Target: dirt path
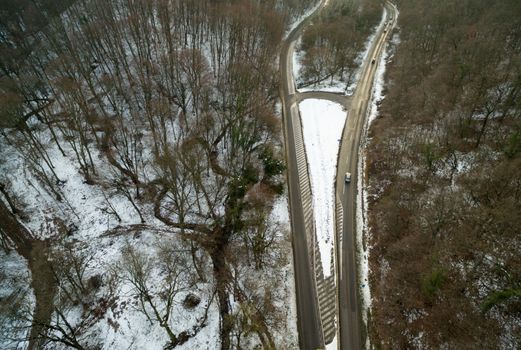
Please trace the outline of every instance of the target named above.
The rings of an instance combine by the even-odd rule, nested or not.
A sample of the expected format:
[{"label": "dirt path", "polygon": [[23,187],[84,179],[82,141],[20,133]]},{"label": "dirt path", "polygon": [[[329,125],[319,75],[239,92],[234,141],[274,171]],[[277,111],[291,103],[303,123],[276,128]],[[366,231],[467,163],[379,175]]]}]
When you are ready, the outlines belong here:
[{"label": "dirt path", "polygon": [[30,332],[28,350],[40,349],[40,341],[38,335],[42,332],[42,328],[41,324],[45,324],[50,321],[53,310],[53,300],[56,290],[56,284],[51,269],[47,254],[48,250],[48,242],[34,239],[30,232],[24,227],[8,209],[0,199],[0,227],[16,246],[16,251],[27,260],[32,276],[32,285],[34,292],[36,304],[33,315],[33,323]]}]

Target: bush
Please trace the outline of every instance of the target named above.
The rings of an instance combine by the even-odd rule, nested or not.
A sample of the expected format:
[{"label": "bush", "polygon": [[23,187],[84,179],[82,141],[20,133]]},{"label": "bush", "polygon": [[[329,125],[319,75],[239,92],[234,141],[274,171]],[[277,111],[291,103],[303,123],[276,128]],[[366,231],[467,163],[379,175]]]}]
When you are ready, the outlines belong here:
[{"label": "bush", "polygon": [[422,290],[424,294],[428,297],[433,297],[440,289],[446,280],[446,274],[442,268],[436,268],[428,275],[423,278],[422,283]]}]

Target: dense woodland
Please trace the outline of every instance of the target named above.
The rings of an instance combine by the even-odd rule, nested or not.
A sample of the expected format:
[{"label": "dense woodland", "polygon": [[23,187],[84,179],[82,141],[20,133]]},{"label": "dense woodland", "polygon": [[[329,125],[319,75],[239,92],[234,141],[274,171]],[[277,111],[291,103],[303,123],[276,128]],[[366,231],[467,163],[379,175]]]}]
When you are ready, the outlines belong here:
[{"label": "dense woodland", "polygon": [[[86,349],[104,347],[97,326],[108,315],[126,311],[121,299],[122,285],[143,318],[163,331],[165,348],[174,348],[189,341],[210,324],[212,304],[219,319],[218,337],[221,348],[284,347],[273,335],[283,329],[285,302],[274,277],[289,254],[284,230],[270,222],[269,211],[285,188],[279,121],[275,109],[279,85],[277,67],[278,50],[288,24],[312,5],[312,1],[202,0],[125,0],[31,1],[7,0],[0,5],[0,243],[3,256],[14,250],[26,259],[31,275],[20,277],[22,287],[7,295],[0,287],[0,341],[12,347]],[[373,297],[369,330],[373,346],[385,349],[420,348],[519,348],[521,344],[521,114],[521,2],[514,0],[487,2],[480,0],[396,0],[400,13],[386,76],[385,99],[380,103],[378,119],[371,125],[368,156],[371,285]],[[334,79],[351,82],[360,51],[381,15],[381,2],[365,1],[333,2],[302,38],[303,75],[307,84]],[[92,195],[82,200],[85,212],[78,207],[72,182],[61,177],[64,164],[71,166],[81,186],[88,186]],[[108,237],[119,251],[108,264],[99,262],[104,247],[94,245]],[[86,231],[89,210],[109,219],[103,229]],[[181,311],[198,313],[182,330],[177,322]],[[116,330],[123,326],[109,318],[110,327]],[[5,265],[0,267],[0,278],[7,276]]]},{"label": "dense woodland", "polygon": [[302,69],[300,73],[299,85],[306,86],[324,82],[330,82],[339,81],[348,86],[354,82],[356,69],[361,63],[360,53],[364,50],[364,45],[367,41],[368,37],[380,20],[382,15],[382,7],[380,1],[364,0],[347,1],[337,0],[331,0],[327,7],[314,19],[312,25],[308,26],[304,31],[299,49],[302,53]]},{"label": "dense woodland", "polygon": [[[286,233],[267,219],[275,199],[285,191],[280,143],[280,122],[275,111],[279,85],[277,67],[278,51],[286,26],[310,5],[307,1],[203,0],[178,1],[168,0],[78,0],[72,4],[53,1],[9,1],[1,5],[0,58],[0,126],[1,130],[0,175],[0,244],[5,253],[14,249],[28,260],[37,307],[29,308],[20,290],[1,298],[2,336],[11,337],[13,348],[21,341],[10,327],[30,327],[29,348],[65,346],[80,349],[103,347],[93,330],[109,309],[118,308],[118,286],[125,285],[135,299],[137,309],[166,332],[169,349],[185,342],[206,326],[210,304],[218,305],[220,348],[225,349],[254,346],[276,347],[273,331],[280,331],[284,322],[270,277],[289,256]],[[84,184],[92,188],[81,206],[92,207],[109,220],[106,228],[88,237],[82,236],[87,214],[76,206],[77,196],[59,174],[64,164],[71,164]],[[189,296],[182,302],[187,310],[199,304],[202,295],[207,309],[181,332],[172,326],[180,293],[195,289],[212,282],[212,292]],[[118,261],[94,271],[93,243],[109,235],[128,238]],[[159,236],[161,242],[144,253],[139,240],[143,231]],[[16,158],[29,180],[26,186],[11,163]],[[39,208],[31,207],[32,199],[22,196],[34,188],[40,201]],[[44,211],[46,220],[40,229],[31,229]],[[130,215],[138,222],[127,224],[125,217]],[[109,319],[116,331],[119,326]],[[125,206],[131,214],[122,213]]]},{"label": "dense woodland", "polygon": [[386,349],[425,348],[476,349],[518,349],[521,345],[521,139],[521,2],[515,1],[399,0],[398,25],[399,44],[390,46],[391,54],[385,79],[385,98],[380,104],[378,118],[370,128],[371,143],[368,150],[369,212],[373,302],[370,330],[374,347]]}]

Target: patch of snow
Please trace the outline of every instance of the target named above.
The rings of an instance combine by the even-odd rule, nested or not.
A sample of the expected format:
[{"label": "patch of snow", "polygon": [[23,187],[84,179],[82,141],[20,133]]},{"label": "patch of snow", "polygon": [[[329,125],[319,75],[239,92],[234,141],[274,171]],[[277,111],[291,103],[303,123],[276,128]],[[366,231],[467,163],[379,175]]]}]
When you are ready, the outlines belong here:
[{"label": "patch of snow", "polygon": [[302,68],[302,64],[301,64],[303,56],[303,51],[299,50],[295,50],[295,48],[299,48],[301,44],[302,40],[302,39],[301,35],[295,42],[291,43],[291,46],[289,52],[293,52],[292,59],[292,66],[293,80],[297,82],[300,76],[300,72]]},{"label": "patch of snow", "polygon": [[280,118],[282,117],[282,105],[280,101],[277,101],[275,104],[275,115]]},{"label": "patch of snow", "polygon": [[[99,323],[104,325],[99,335],[104,339],[102,349],[122,350],[127,349],[145,349],[149,350],[160,349],[167,343],[168,337],[164,329],[159,326],[158,322],[150,323],[142,312],[138,311],[134,299],[123,295],[120,299],[118,306],[108,311],[104,319]],[[180,349],[216,349],[219,345],[219,320],[217,303],[215,299],[210,308],[206,326],[201,329],[196,335],[185,343],[177,347]],[[196,324],[195,318],[202,315],[206,303],[211,292],[207,291],[199,306],[190,313],[182,309],[181,300],[176,300],[177,305],[172,312],[172,317],[170,323],[175,333],[185,330],[189,327]]]},{"label": "patch of snow", "polygon": [[[352,84],[346,88],[346,95],[352,95],[356,89],[360,76],[362,69],[362,64],[367,58],[369,54],[370,49],[373,45],[377,34],[380,30],[385,24],[387,16],[387,11],[385,6],[380,23],[377,25],[373,33],[369,37],[366,42],[364,46],[364,51],[362,51],[355,61],[357,63],[358,67],[354,75],[355,77]],[[378,72],[375,74],[378,75]]]},{"label": "patch of snow", "polygon": [[386,42],[383,53],[380,58],[375,75],[375,79],[373,84],[373,88],[372,92],[370,110],[369,108],[368,128],[373,120],[377,117],[377,113],[378,105],[384,98],[383,94],[384,82],[384,75],[386,67],[386,63],[389,54],[388,49],[388,45]]},{"label": "patch of snow", "polygon": [[[73,237],[81,240],[95,238],[101,233],[121,225],[133,225],[141,223],[139,217],[128,199],[122,194],[118,192],[110,182],[117,176],[106,162],[103,154],[93,147],[90,149],[98,176],[103,179],[101,186],[87,184],[84,177],[80,173],[77,161],[70,145],[62,141],[61,145],[67,156],[62,155],[50,138],[49,131],[41,137],[47,141],[44,145],[58,177],[63,182],[58,186],[63,199],[62,203],[56,200],[34,175],[30,165],[16,149],[0,138],[0,146],[5,162],[0,165],[0,171],[5,174],[11,185],[10,193],[15,193],[17,198],[23,199],[24,204],[21,209],[30,217],[30,221],[24,223],[37,239],[45,239],[58,236],[64,233],[58,231],[59,227],[54,219],[64,219],[63,223],[67,229],[74,227]],[[146,219],[147,223],[160,223],[148,210],[144,210],[140,202],[136,201]],[[115,215],[108,211],[110,204],[121,218],[121,222],[118,222]]]},{"label": "patch of snow", "polygon": [[[350,97],[354,92],[358,83],[362,69],[362,63],[365,61],[374,42],[377,34],[385,24],[387,15],[387,10],[384,8],[380,22],[374,29],[372,33],[368,38],[364,45],[364,50],[356,57],[355,62],[358,67],[355,71],[354,76],[350,85],[346,87],[346,82],[339,80],[336,76],[332,81],[328,79],[320,83],[309,86],[297,88],[297,92],[302,92],[317,91],[330,92],[344,94]],[[294,80],[298,82],[301,81],[300,76],[300,71],[302,67],[303,51],[294,51],[293,58],[293,70]],[[300,47],[301,38],[300,37],[295,47]]]},{"label": "patch of snow", "polygon": [[[146,225],[141,225],[139,216],[127,198],[119,191],[115,190],[112,181],[121,175],[106,160],[103,153],[90,143],[93,161],[99,176],[95,185],[86,184],[79,168],[72,149],[58,131],[58,137],[67,156],[62,155],[52,141],[48,131],[36,131],[60,181],[59,190],[64,202],[58,202],[37,178],[23,155],[8,143],[4,137],[0,137],[0,180],[8,180],[9,192],[15,194],[28,218],[26,225],[37,239],[58,238],[73,242],[77,246],[83,246],[94,257],[86,275],[106,275],[119,261],[124,244],[130,240],[143,251],[152,252],[159,236],[165,245],[168,239],[177,240],[177,236],[154,217],[152,205],[146,201],[135,200],[146,221]],[[156,324],[152,324],[136,308],[136,299],[130,295],[129,284],[115,287],[114,295],[119,300],[89,332],[89,340],[99,341],[101,349],[161,349],[167,340],[166,332]],[[284,310],[286,328],[270,329],[280,348],[298,348],[297,318],[291,245],[288,238],[290,226],[286,195],[281,197],[275,202],[268,223],[279,222],[279,238],[285,249],[275,252],[286,257],[286,264],[276,269],[270,268],[258,273],[263,282],[275,288],[279,301],[278,308]],[[207,324],[198,334],[175,349],[219,349],[219,313],[216,298],[209,310]],[[175,332],[182,331],[195,323],[194,317],[200,316],[201,307],[188,312],[176,306],[172,323]],[[155,171],[147,160],[153,159],[152,147],[145,147],[144,152],[143,180],[150,181],[150,177],[154,177]],[[207,300],[213,289],[213,283],[198,284],[196,289],[202,297],[202,304]],[[15,267],[10,266],[9,270],[21,276],[29,269],[19,264]],[[60,231],[61,225],[71,229],[73,224],[77,228],[68,239]],[[9,287],[0,273],[0,299]],[[134,56],[131,51],[137,48],[127,40],[124,49],[128,57]],[[178,140],[177,131],[173,125],[168,138]],[[318,3],[295,23],[294,27],[318,7]],[[210,50],[206,44],[201,47],[204,57],[210,57]],[[121,223],[108,210],[109,203],[121,218]],[[34,118],[27,122],[34,128],[43,127]],[[75,320],[79,317],[75,308],[66,314]],[[0,250],[0,270],[7,260]],[[5,348],[1,331],[7,329],[0,326],[0,348]],[[127,118],[132,111],[130,107],[121,112]],[[143,142],[150,141],[150,135],[144,131]],[[28,289],[31,297],[30,283],[28,279],[23,286]],[[215,70],[212,60],[207,59],[210,69]],[[281,105],[277,102],[276,111],[281,115]],[[155,285],[161,286],[160,279],[155,279]],[[61,349],[52,343],[48,348]]]},{"label": "patch of snow", "polygon": [[328,350],[337,350],[338,348],[337,340],[337,336],[336,334],[332,341],[328,344],[326,345],[325,349]]},{"label": "patch of snow", "polygon": [[346,119],[346,112],[341,105],[330,101],[317,99],[308,99],[299,104],[301,116],[305,148],[308,162],[310,176],[316,232],[324,275],[327,277],[331,275],[331,260],[334,240],[335,224],[334,216],[335,211],[334,190],[339,143]]},{"label": "patch of snow", "polygon": [[282,225],[286,229],[290,229],[290,224],[288,204],[286,194],[277,198],[274,203],[270,216],[269,222],[274,223],[278,223]]},{"label": "patch of snow", "polygon": [[[274,330],[274,337],[278,346],[290,349],[298,347],[297,313],[296,304],[296,296],[294,274],[294,266],[291,243],[289,235],[291,231],[288,199],[286,190],[285,194],[277,198],[270,213],[269,222],[278,225],[282,239],[282,251],[288,252],[287,257],[287,263],[278,269],[271,269],[275,272],[275,276],[268,277],[274,282],[279,283],[279,287],[275,291],[282,304],[278,305],[279,309],[283,310],[286,320],[286,324],[285,328]],[[264,276],[259,278],[266,278]]]},{"label": "patch of snow", "polygon": [[26,336],[30,329],[30,321],[16,317],[18,312],[25,313],[25,309],[30,310],[34,309],[35,301],[33,291],[31,287],[31,273],[28,267],[25,259],[14,251],[7,253],[0,248],[0,349],[25,349],[27,345]]},{"label": "patch of snow", "polygon": [[[115,299],[104,315],[89,331],[89,336],[84,339],[95,341],[95,345],[105,350],[143,349],[150,350],[163,348],[169,339],[164,329],[155,321],[151,322],[141,310],[136,294],[129,282],[125,280],[118,280],[118,283],[112,283]],[[169,232],[159,232],[153,228],[149,230],[141,230],[134,234],[129,230],[107,234],[99,237],[89,245],[88,249],[93,258],[89,275],[99,273],[104,275],[108,272],[120,272],[121,266],[122,252],[126,246],[131,246],[145,256],[155,260],[158,247],[168,245],[176,244],[177,238]],[[204,309],[210,300],[213,292],[213,285],[209,283],[198,283],[189,289],[201,298],[201,303],[193,309],[188,310],[183,307],[182,302],[187,293],[187,289],[179,291],[174,300],[174,304],[169,323],[174,333],[178,335],[183,331],[189,331],[193,325],[198,324],[198,318],[202,317]],[[180,349],[216,349],[219,344],[219,314],[217,301],[215,297],[209,309],[205,327],[201,328],[197,334],[185,343],[177,347]],[[163,271],[154,265],[150,273],[149,287],[158,295],[157,291],[164,283]],[[164,305],[160,302],[160,313]]]},{"label": "patch of snow", "polygon": [[[424,332],[422,331],[420,331],[417,335],[413,335],[407,334],[408,338],[410,339],[410,343],[412,344],[414,348],[418,349],[422,349],[426,347],[426,345],[424,341],[423,340],[424,336]],[[440,347],[443,348],[445,347]]]},{"label": "patch of snow", "polygon": [[320,6],[321,2],[322,1],[318,1],[312,8],[310,8],[306,11],[300,16],[291,24],[289,29],[287,30],[286,31],[283,37],[285,40],[291,32],[304,20],[312,14]]},{"label": "patch of snow", "polygon": [[[369,277],[369,256],[370,248],[367,243],[370,237],[370,231],[368,227],[367,216],[368,190],[365,182],[364,175],[366,172],[366,155],[365,151],[370,140],[367,139],[368,130],[373,120],[377,117],[378,109],[378,103],[384,98],[383,94],[385,65],[389,55],[388,44],[386,43],[378,64],[374,79],[370,108],[368,108],[366,120],[361,141],[361,146],[359,150],[358,172],[356,220],[356,238],[358,253],[358,265],[360,270],[362,305],[362,317],[367,326],[368,320],[368,313],[372,304],[370,286],[368,281]],[[368,341],[366,345],[366,349],[370,349],[372,344]],[[368,57],[366,52],[365,57]]]},{"label": "patch of snow", "polygon": [[[346,90],[345,86],[345,82],[339,81],[338,79],[334,79],[332,83],[329,78],[323,82],[309,86],[301,87],[297,88],[297,91],[300,92],[319,91],[330,92],[343,94]],[[293,67],[292,71],[293,73],[294,81],[299,82],[301,81],[300,74],[302,67],[302,62],[304,54],[303,50],[293,50],[293,49],[289,52],[293,52],[292,59]],[[292,48],[299,48],[302,41],[302,37],[299,37],[296,41],[292,43]]]},{"label": "patch of snow", "polygon": [[307,92],[314,91],[329,92],[350,95],[346,93],[345,83],[335,78],[331,84],[329,79],[323,82],[309,86],[303,87],[296,89],[300,92]]}]

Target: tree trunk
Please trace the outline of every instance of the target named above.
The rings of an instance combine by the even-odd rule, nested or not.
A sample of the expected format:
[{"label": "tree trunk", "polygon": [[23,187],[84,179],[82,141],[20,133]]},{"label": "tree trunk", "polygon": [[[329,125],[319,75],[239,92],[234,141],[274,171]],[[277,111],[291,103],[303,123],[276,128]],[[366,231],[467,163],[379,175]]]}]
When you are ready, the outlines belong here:
[{"label": "tree trunk", "polygon": [[[223,250],[219,249],[215,249],[211,255],[213,266],[214,279],[215,279],[219,304],[219,310],[221,322],[220,328],[221,348],[223,350],[227,350],[231,349],[231,343],[230,334],[232,330],[233,324],[230,313],[229,294],[227,290],[229,279],[229,272],[226,265],[226,261]],[[218,245],[222,247],[222,244]]]},{"label": "tree trunk", "polygon": [[28,350],[38,349],[41,348],[40,339],[40,334],[46,331],[43,325],[49,324],[54,306],[53,300],[56,289],[56,284],[50,264],[47,259],[47,246],[46,242],[33,239],[29,231],[21,224],[17,221],[15,216],[10,213],[8,209],[2,201],[0,201],[0,227],[16,245],[16,251],[27,260],[32,276],[32,286],[35,294],[36,304],[33,315],[33,322],[30,333],[29,338]]},{"label": "tree trunk", "polygon": [[40,349],[42,345],[42,341],[46,338],[41,336],[47,332],[45,325],[50,325],[52,313],[54,309],[54,297],[57,288],[57,284],[53,274],[50,262],[48,260],[47,253],[48,247],[46,241],[34,241],[29,260],[29,266],[32,276],[32,286],[34,291],[36,302],[35,308],[33,314],[33,323],[30,332],[28,350]]},{"label": "tree trunk", "polygon": [[191,254],[192,262],[196,271],[200,281],[202,282],[206,282],[206,277],[199,264],[199,262],[197,256],[197,248],[192,240],[190,240],[190,250]]},{"label": "tree trunk", "polygon": [[19,210],[15,207],[14,203],[6,190],[6,188],[5,184],[0,182],[0,193],[2,193],[6,199],[9,206],[10,207],[13,214],[18,214]]}]

